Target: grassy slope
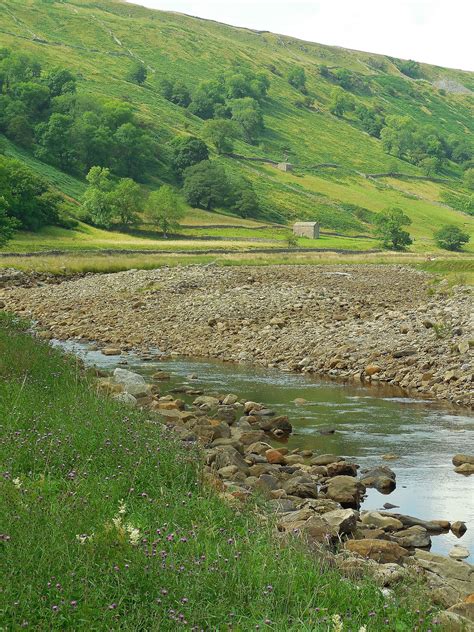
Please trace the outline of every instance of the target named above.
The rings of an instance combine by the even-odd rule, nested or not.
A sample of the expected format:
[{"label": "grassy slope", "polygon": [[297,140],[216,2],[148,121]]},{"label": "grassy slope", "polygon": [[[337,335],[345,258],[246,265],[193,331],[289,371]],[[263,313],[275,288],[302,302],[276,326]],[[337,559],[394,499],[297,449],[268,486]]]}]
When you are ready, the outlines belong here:
[{"label": "grassy slope", "polygon": [[[30,338],[5,315],[0,315],[0,417],[3,425],[0,446],[0,529],[2,550],[0,616],[4,629],[71,630],[111,629],[134,630],[221,629],[252,630],[259,626],[269,630],[328,630],[330,616],[339,613],[353,630],[366,623],[368,629],[427,630],[430,626],[429,604],[412,585],[387,599],[369,580],[351,584],[313,558],[295,541],[282,547],[269,526],[259,523],[250,510],[236,511],[203,486],[195,447],[186,448],[145,417],[97,396],[89,379],[81,376],[73,360]],[[122,501],[127,506],[121,522],[139,529],[138,546],[133,546],[123,528],[112,525]],[[76,535],[94,536],[81,545]]]},{"label": "grassy slope", "polygon": [[[202,121],[163,99],[159,93],[159,81],[165,77],[179,77],[192,88],[201,80],[217,75],[236,61],[267,72],[271,78],[271,88],[264,111],[267,130],[256,147],[237,142],[236,152],[281,160],[284,147],[290,150],[290,161],[303,167],[329,161],[364,172],[386,171],[395,161],[400,171],[417,175],[418,169],[384,154],[379,142],[357,128],[353,121],[338,119],[328,113],[327,105],[333,85],[318,75],[318,64],[348,68],[369,78],[373,96],[358,95],[359,101],[370,104],[376,97],[391,112],[410,115],[422,123],[433,123],[445,133],[472,133],[472,97],[452,94],[443,95],[429,83],[445,76],[474,89],[474,74],[423,65],[425,81],[414,81],[403,77],[389,58],[305,42],[269,33],[259,33],[172,13],[159,12],[115,1],[90,2],[83,0],[49,4],[36,0],[7,0],[0,8],[1,23],[0,43],[39,54],[46,64],[68,64],[80,75],[80,91],[129,99],[157,128],[162,142],[177,133],[201,133]],[[474,236],[474,218],[438,205],[444,186],[397,182],[387,188],[380,180],[377,185],[359,176],[342,171],[330,174],[322,171],[284,174],[273,168],[221,158],[231,171],[240,171],[253,181],[267,214],[285,221],[300,218],[320,218],[324,227],[349,233],[367,232],[370,227],[339,206],[341,201],[357,204],[375,212],[393,205],[401,206],[413,219],[413,234],[418,240],[417,249],[432,249],[432,231],[446,222],[462,226]],[[308,88],[317,105],[318,111],[302,110],[293,105],[300,95],[288,85],[284,76],[293,64],[304,65],[308,78]],[[123,80],[133,56],[143,59],[150,69],[146,87],[139,87]],[[368,64],[371,58],[383,59],[387,65],[386,72],[374,71]],[[422,198],[416,201],[408,198],[405,191]],[[282,76],[269,73],[272,64]],[[33,33],[44,42],[32,41]],[[459,180],[454,179],[454,187],[460,188]],[[72,191],[69,181],[63,189]]]}]

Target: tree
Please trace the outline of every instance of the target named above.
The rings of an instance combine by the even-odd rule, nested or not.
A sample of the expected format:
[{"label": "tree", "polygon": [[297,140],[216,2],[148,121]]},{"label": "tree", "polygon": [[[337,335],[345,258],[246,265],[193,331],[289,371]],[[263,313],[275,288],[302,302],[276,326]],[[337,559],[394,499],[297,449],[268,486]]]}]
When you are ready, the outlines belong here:
[{"label": "tree", "polygon": [[254,99],[249,97],[239,99],[235,99],[230,103],[233,121],[238,124],[242,131],[244,138],[250,143],[254,142],[256,135],[264,128],[263,117],[259,103]]},{"label": "tree", "polygon": [[133,122],[129,122],[120,126],[113,136],[114,150],[114,170],[119,175],[129,177],[142,182],[149,167],[154,161],[154,157],[155,145],[149,136]]},{"label": "tree", "polygon": [[208,160],[209,156],[208,147],[204,141],[196,137],[189,136],[175,139],[172,145],[172,161],[175,172],[179,177],[181,177],[185,169],[204,160]]},{"label": "tree", "polygon": [[135,61],[129,70],[126,76],[126,80],[130,82],[135,83],[142,86],[145,82],[147,77],[147,70],[144,64],[139,61]]},{"label": "tree", "polygon": [[76,77],[69,70],[62,68],[53,68],[47,75],[45,79],[45,83],[49,90],[51,98],[54,98],[66,94],[74,94],[76,91]]},{"label": "tree", "polygon": [[224,207],[228,202],[230,190],[229,183],[225,172],[222,166],[213,161],[203,161],[187,169],[184,173],[184,180],[183,193],[188,203],[192,206],[206,210],[212,210],[219,206]]},{"label": "tree", "polygon": [[191,96],[189,90],[182,82],[165,79],[161,83],[161,92],[165,99],[173,103],[182,107],[188,107],[191,102]]},{"label": "tree", "polygon": [[0,195],[0,249],[11,239],[16,228],[20,227],[20,223],[14,218],[10,217],[7,213],[8,205],[4,197]]},{"label": "tree", "polygon": [[110,191],[108,199],[111,206],[113,216],[118,218],[121,224],[126,225],[133,225],[138,223],[138,214],[142,209],[143,198],[140,186],[130,178],[120,179],[118,184]]},{"label": "tree", "polygon": [[243,178],[235,178],[230,181],[231,189],[231,197],[232,201],[231,205],[231,209],[241,217],[245,218],[258,216],[260,208],[257,196],[250,182],[247,179]]},{"label": "tree", "polygon": [[445,225],[433,234],[434,235],[437,245],[441,248],[452,251],[457,251],[461,249],[463,245],[469,242],[470,238],[469,234],[458,227],[453,225]]},{"label": "tree", "polygon": [[206,121],[203,131],[203,135],[209,142],[213,144],[219,154],[232,152],[233,148],[233,141],[238,135],[235,124],[231,121],[223,119]]},{"label": "tree", "polygon": [[38,145],[35,153],[37,157],[58,167],[66,171],[73,171],[76,164],[77,155],[70,136],[71,130],[74,120],[72,116],[57,113],[53,113],[47,123],[42,123],[36,126],[36,133]]},{"label": "tree", "polygon": [[97,166],[94,166],[90,170],[86,177],[86,179],[89,185],[85,192],[82,200],[84,209],[86,210],[92,223],[103,228],[108,228],[111,226],[113,217],[113,206],[111,202],[111,193],[113,186],[110,176],[110,169]]},{"label": "tree", "polygon": [[467,187],[472,190],[474,190],[474,168],[470,168],[465,171],[463,176],[464,182]]},{"label": "tree", "polygon": [[331,94],[331,99],[329,107],[331,113],[338,117],[342,117],[345,112],[354,110],[355,106],[355,102],[352,96],[345,91],[341,88],[334,88]]},{"label": "tree", "polygon": [[383,247],[398,250],[404,250],[412,243],[412,239],[407,231],[403,230],[402,226],[408,226],[412,223],[411,220],[400,208],[393,207],[378,214],[375,219],[376,230],[376,234],[381,240]]},{"label": "tree", "polygon": [[305,94],[306,92],[306,76],[304,68],[297,66],[293,66],[288,74],[288,83],[296,89]]},{"label": "tree", "polygon": [[185,210],[178,196],[172,187],[168,185],[163,185],[159,190],[151,192],[148,198],[146,208],[147,215],[152,223],[156,224],[162,231],[166,239],[169,230],[175,230],[179,228],[179,221],[185,216]]},{"label": "tree", "polygon": [[374,137],[379,138],[382,129],[384,125],[384,117],[381,107],[369,108],[364,105],[360,105],[356,108],[355,112],[360,122],[362,128],[369,134]]}]

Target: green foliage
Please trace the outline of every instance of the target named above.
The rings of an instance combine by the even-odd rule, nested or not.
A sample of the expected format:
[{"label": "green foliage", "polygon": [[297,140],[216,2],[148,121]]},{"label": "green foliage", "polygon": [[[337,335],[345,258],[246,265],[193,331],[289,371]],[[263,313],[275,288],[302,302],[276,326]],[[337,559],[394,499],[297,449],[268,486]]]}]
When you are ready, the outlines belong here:
[{"label": "green foliage", "polygon": [[0,248],[2,248],[13,236],[15,230],[19,227],[20,223],[15,218],[11,217],[7,214],[8,206],[7,202],[2,195],[0,198]]},{"label": "green foliage", "polygon": [[307,90],[306,87],[306,74],[304,68],[300,66],[293,66],[290,70],[288,74],[288,83],[296,89],[305,94]]},{"label": "green foliage", "polygon": [[441,196],[444,201],[450,206],[462,212],[472,215],[474,215],[474,194],[468,195],[464,195],[458,194],[451,192],[443,192]]},{"label": "green foliage", "polygon": [[223,167],[214,161],[203,161],[185,170],[184,175],[184,180],[183,193],[187,202],[192,206],[210,211],[219,207],[223,207],[227,204],[230,193],[230,187],[229,182]]},{"label": "green foliage", "polygon": [[110,197],[113,188],[113,184],[110,178],[110,169],[97,166],[94,166],[90,170],[86,177],[89,185],[83,197],[82,201],[83,207],[88,214],[89,220],[96,226],[107,228],[111,226],[113,219],[113,208]]},{"label": "green foliage", "polygon": [[336,116],[341,117],[347,112],[353,111],[355,108],[355,102],[352,96],[345,91],[344,89],[340,88],[334,88],[331,94],[331,99],[329,107],[330,112]]},{"label": "green foliage", "polygon": [[57,224],[59,220],[59,206],[61,199],[57,194],[53,194],[46,181],[37,176],[20,162],[0,155],[0,186],[3,214],[17,221],[13,223],[4,220],[4,226],[19,227],[28,230],[37,230],[43,226],[50,224]]},{"label": "green foliage", "polygon": [[257,196],[250,181],[241,177],[229,178],[231,190],[229,206],[233,212],[243,218],[254,218],[258,217],[260,210],[260,204]]},{"label": "green foliage", "polygon": [[380,134],[385,122],[383,111],[380,105],[371,108],[362,104],[355,107],[355,113],[360,122],[362,129],[374,137],[379,138]]},{"label": "green foliage", "polygon": [[71,94],[76,92],[76,78],[74,74],[67,69],[59,67],[57,67],[48,72],[44,81],[49,90],[51,99],[66,94]]},{"label": "green foliage", "polygon": [[174,80],[164,79],[161,83],[161,92],[164,98],[173,103],[182,107],[188,107],[191,102],[191,96],[187,87],[179,80]]},{"label": "green foliage", "polygon": [[205,142],[198,138],[191,136],[185,137],[177,137],[172,144],[172,162],[174,170],[178,177],[181,177],[185,169],[204,160],[208,160],[209,156],[208,148]]},{"label": "green foliage", "polygon": [[375,221],[376,229],[375,234],[381,241],[384,248],[396,250],[404,250],[412,243],[412,239],[407,231],[403,230],[402,226],[409,226],[411,222],[410,218],[399,208],[394,207],[377,214]]},{"label": "green foliage", "polygon": [[147,77],[147,70],[144,64],[139,61],[135,61],[129,70],[126,76],[126,80],[135,83],[142,86],[145,82]]},{"label": "green foliage", "polygon": [[461,249],[464,244],[469,243],[470,235],[458,227],[453,225],[446,225],[436,231],[434,235],[436,242],[440,248],[452,251],[457,251]]},{"label": "green foliage", "polygon": [[216,151],[220,154],[232,152],[234,144],[234,139],[238,138],[238,129],[236,124],[232,121],[221,119],[207,120],[202,130],[204,137],[215,147]]},{"label": "green foliage", "polygon": [[402,73],[411,78],[418,78],[422,77],[422,70],[420,65],[417,61],[410,60],[404,61],[400,60],[396,64],[398,68]]},{"label": "green foliage", "polygon": [[180,199],[172,187],[168,185],[163,185],[159,190],[151,192],[148,198],[146,208],[147,216],[152,223],[158,226],[166,238],[169,231],[179,229],[179,221],[185,216],[185,211]]},{"label": "green foliage", "polygon": [[133,180],[129,178],[125,178],[120,180],[109,194],[109,202],[112,207],[112,214],[117,217],[122,225],[133,225],[138,223],[139,218],[138,213],[142,210],[143,200],[142,192],[140,186]]},{"label": "green foliage", "polygon": [[260,105],[256,100],[250,97],[235,99],[230,102],[230,106],[232,114],[232,120],[239,125],[245,140],[250,143],[254,142],[257,136],[264,128],[263,118]]},{"label": "green foliage", "polygon": [[464,182],[467,187],[468,188],[474,191],[474,168],[470,168],[465,171],[463,176]]}]

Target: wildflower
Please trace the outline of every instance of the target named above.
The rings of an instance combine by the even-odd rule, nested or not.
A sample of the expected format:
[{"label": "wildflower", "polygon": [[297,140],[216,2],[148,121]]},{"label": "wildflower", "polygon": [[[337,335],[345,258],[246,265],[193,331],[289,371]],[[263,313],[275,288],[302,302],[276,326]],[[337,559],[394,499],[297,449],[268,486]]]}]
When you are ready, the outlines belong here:
[{"label": "wildflower", "polygon": [[359,632],[367,632],[367,630],[366,626],[362,626],[359,628]]},{"label": "wildflower", "polygon": [[126,512],[126,505],[122,498],[119,502],[119,506],[118,513],[120,515],[124,515]]},{"label": "wildflower", "polygon": [[140,533],[139,529],[134,527],[130,524],[127,524],[126,527],[127,532],[128,532],[130,544],[134,546],[138,546],[140,539]]},{"label": "wildflower", "polygon": [[17,477],[12,480],[13,485],[19,490],[21,490],[22,486],[21,478]]},{"label": "wildflower", "polygon": [[76,600],[72,600],[70,603],[71,607],[75,607],[77,606],[77,602]]},{"label": "wildflower", "polygon": [[339,614],[334,614],[331,618],[333,625],[333,632],[342,632],[343,628],[343,623],[341,618]]}]

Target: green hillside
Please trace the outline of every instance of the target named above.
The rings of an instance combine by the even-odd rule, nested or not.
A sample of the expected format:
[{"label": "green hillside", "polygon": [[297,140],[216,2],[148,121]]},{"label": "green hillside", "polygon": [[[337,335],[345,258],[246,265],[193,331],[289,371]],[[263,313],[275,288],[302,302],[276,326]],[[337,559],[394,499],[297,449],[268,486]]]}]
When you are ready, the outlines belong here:
[{"label": "green hillside", "polygon": [[[409,116],[416,125],[434,127],[442,137],[472,144],[474,73],[418,64],[411,78],[402,61],[374,54],[320,45],[266,32],[258,32],[174,13],[155,11],[113,0],[101,1],[5,0],[0,6],[0,46],[36,55],[44,68],[60,66],[70,69],[78,79],[77,93],[124,100],[133,105],[141,122],[152,130],[160,152],[158,166],[145,186],[155,188],[162,182],[174,183],[169,164],[169,142],[181,134],[202,137],[206,121],[164,98],[161,86],[162,80],[180,81],[193,93],[201,82],[221,77],[230,68],[237,67],[267,74],[270,89],[261,103],[264,126],[252,143],[237,138],[232,152],[242,158],[212,155],[232,176],[243,176],[251,182],[260,201],[260,221],[287,223],[297,219],[320,219],[323,229],[351,235],[371,233],[374,214],[395,205],[411,216],[415,250],[433,249],[433,231],[445,224],[455,224],[473,235],[465,250],[474,249],[474,218],[468,211],[473,198],[462,177],[466,164],[448,158],[430,175],[435,181],[385,177],[370,178],[366,175],[394,172],[412,176],[425,176],[427,169],[387,153],[380,139],[366,132],[357,113],[362,106],[382,108],[385,116]],[[71,198],[79,198],[84,188],[83,177],[64,174],[8,142],[4,151],[21,159]],[[335,117],[330,111],[334,88],[350,83],[345,93],[354,100],[356,109]],[[126,79],[131,67],[138,60],[147,68],[147,81],[141,86]],[[305,94],[288,83],[288,75],[295,67],[306,71]],[[270,163],[247,161],[244,156],[279,162],[287,159],[294,168],[286,174]]]}]

